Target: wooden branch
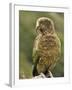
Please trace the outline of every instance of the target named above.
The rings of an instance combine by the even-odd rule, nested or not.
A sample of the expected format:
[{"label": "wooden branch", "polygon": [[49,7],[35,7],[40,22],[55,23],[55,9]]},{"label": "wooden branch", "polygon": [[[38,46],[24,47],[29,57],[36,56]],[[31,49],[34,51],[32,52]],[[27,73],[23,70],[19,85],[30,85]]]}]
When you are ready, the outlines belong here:
[{"label": "wooden branch", "polygon": [[[39,74],[41,75],[39,75],[31,78],[33,79],[46,78],[52,78],[53,76],[51,72],[52,71],[48,71],[48,73],[46,75],[42,73]],[[20,74],[19,77],[21,79],[26,79],[27,78],[24,73],[24,72]]]},{"label": "wooden branch", "polygon": [[45,78],[47,77],[42,73],[39,75],[32,78],[34,79]]},{"label": "wooden branch", "polygon": [[53,78],[53,76],[51,72],[50,70],[46,76],[42,73],[39,73],[41,74],[32,78],[34,79],[45,78]]}]

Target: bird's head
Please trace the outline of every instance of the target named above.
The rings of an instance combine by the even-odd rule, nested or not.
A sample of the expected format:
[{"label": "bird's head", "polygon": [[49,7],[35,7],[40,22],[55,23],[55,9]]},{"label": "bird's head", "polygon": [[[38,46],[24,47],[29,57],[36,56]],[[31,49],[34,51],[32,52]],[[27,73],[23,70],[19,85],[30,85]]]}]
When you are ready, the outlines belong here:
[{"label": "bird's head", "polygon": [[38,19],[36,23],[36,31],[39,33],[44,34],[49,33],[53,33],[54,31],[54,23],[53,22],[50,18],[42,17]]}]

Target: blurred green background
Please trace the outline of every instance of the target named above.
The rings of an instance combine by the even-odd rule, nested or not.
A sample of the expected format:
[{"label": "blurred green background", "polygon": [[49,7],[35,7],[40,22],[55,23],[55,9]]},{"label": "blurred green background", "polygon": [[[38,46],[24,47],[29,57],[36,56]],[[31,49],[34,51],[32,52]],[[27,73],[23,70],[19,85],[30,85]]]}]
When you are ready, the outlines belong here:
[{"label": "blurred green background", "polygon": [[54,68],[52,72],[54,77],[63,77],[64,75],[64,13],[48,12],[42,12],[30,11],[26,11],[20,10],[19,13],[19,78],[21,79],[28,78],[32,78],[32,57],[33,43],[36,36],[37,35],[35,30],[36,20],[41,17],[46,17],[51,18],[54,22],[55,27],[57,35],[58,35],[61,41],[61,57],[55,68]]}]

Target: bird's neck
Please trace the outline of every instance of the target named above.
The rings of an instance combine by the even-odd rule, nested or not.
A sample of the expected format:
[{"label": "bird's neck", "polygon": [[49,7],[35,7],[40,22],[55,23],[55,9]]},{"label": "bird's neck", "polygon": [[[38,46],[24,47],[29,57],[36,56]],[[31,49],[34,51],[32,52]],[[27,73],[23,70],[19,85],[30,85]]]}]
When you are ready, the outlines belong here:
[{"label": "bird's neck", "polygon": [[44,32],[43,34],[42,32],[42,36],[47,35],[51,35],[55,33],[53,32]]}]

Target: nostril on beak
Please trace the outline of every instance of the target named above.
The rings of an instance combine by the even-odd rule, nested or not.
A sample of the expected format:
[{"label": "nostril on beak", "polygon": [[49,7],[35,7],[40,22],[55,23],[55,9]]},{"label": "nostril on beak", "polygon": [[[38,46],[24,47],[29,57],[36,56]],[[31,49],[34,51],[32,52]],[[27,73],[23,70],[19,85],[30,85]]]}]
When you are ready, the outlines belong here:
[{"label": "nostril on beak", "polygon": [[43,29],[40,29],[41,32],[43,32]]}]

